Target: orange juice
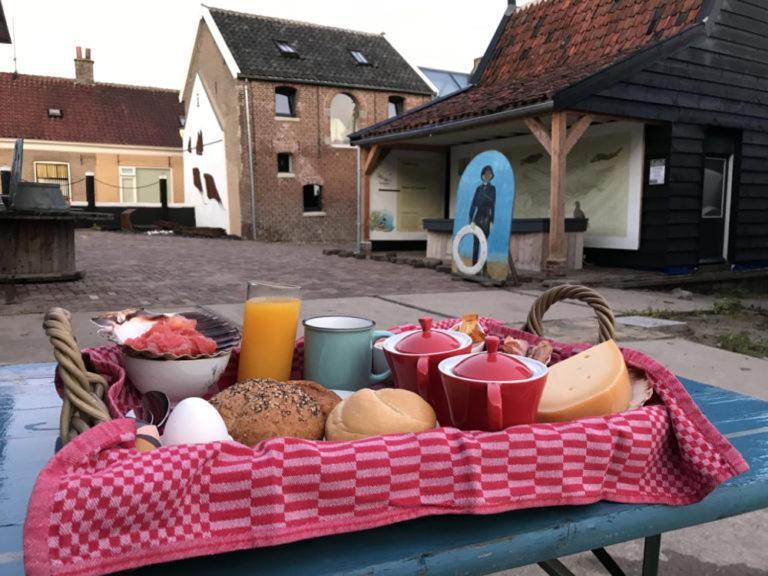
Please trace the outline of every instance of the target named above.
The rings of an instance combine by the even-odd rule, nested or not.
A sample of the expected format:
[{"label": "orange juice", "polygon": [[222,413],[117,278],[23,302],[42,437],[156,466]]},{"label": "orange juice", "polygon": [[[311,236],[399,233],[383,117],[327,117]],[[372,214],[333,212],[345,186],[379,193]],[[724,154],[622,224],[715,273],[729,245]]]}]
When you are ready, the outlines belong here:
[{"label": "orange juice", "polygon": [[283,381],[290,379],[291,367],[301,302],[299,298],[258,297],[248,299],[245,304],[244,312],[243,333],[238,371],[238,381],[253,378],[272,378]]}]

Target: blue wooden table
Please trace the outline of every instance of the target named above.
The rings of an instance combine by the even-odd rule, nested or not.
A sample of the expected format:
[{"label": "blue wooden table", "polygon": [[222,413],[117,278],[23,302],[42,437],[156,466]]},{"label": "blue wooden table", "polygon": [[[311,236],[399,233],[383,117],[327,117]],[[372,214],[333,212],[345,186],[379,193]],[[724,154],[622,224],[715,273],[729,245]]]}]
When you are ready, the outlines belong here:
[{"label": "blue wooden table", "polygon": [[[724,433],[747,460],[751,470],[723,485],[698,504],[682,507],[601,503],[593,505],[526,510],[489,516],[446,516],[425,518],[364,532],[322,538],[265,549],[237,552],[215,557],[200,558],[174,563],[172,570],[180,574],[227,574],[322,575],[343,573],[365,575],[438,574],[483,574],[538,562],[549,574],[562,575],[570,573],[554,559],[590,549],[600,557],[603,546],[646,537],[646,574],[655,574],[660,534],[670,531],[768,507],[768,402],[683,379],[685,385],[709,419]],[[38,472],[53,453],[58,431],[60,402],[52,387],[54,364],[32,364],[0,367],[0,575],[22,574],[22,529],[27,501]],[[171,569],[167,564],[130,572],[145,574],[167,574]],[[623,573],[607,557],[601,557],[616,575]]]}]

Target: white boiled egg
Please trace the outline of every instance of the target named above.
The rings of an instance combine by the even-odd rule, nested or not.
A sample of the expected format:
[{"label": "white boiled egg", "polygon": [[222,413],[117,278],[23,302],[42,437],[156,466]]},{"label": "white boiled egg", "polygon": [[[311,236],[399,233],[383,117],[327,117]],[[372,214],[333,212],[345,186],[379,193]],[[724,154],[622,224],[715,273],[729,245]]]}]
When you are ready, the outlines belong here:
[{"label": "white boiled egg", "polygon": [[179,402],[168,417],[162,439],[162,445],[205,443],[232,439],[228,432],[224,421],[216,409],[204,399],[196,397],[190,397]]}]

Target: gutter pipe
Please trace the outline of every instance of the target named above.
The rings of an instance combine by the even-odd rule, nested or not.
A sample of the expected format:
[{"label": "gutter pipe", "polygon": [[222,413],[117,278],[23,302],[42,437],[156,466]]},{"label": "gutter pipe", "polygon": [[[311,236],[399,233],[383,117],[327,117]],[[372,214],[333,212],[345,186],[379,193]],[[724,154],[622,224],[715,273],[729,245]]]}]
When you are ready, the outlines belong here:
[{"label": "gutter pipe", "polygon": [[245,90],[245,103],[246,123],[248,143],[248,153],[249,161],[248,166],[249,170],[250,186],[251,220],[251,226],[252,240],[256,239],[256,206],[255,187],[253,165],[252,120],[250,110],[250,93],[249,86],[250,80],[246,79],[244,84]]}]

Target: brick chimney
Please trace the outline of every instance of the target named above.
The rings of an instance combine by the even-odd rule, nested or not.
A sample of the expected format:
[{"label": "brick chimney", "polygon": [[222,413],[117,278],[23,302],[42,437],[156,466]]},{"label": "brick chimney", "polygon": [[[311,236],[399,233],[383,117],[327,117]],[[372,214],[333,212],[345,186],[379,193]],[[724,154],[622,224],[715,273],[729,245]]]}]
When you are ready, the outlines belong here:
[{"label": "brick chimney", "polygon": [[91,58],[91,52],[90,48],[85,48],[85,56],[83,57],[82,47],[78,46],[76,48],[76,57],[74,61],[75,65],[75,80],[77,83],[88,84],[94,84],[94,76],[93,72],[94,62]]}]

